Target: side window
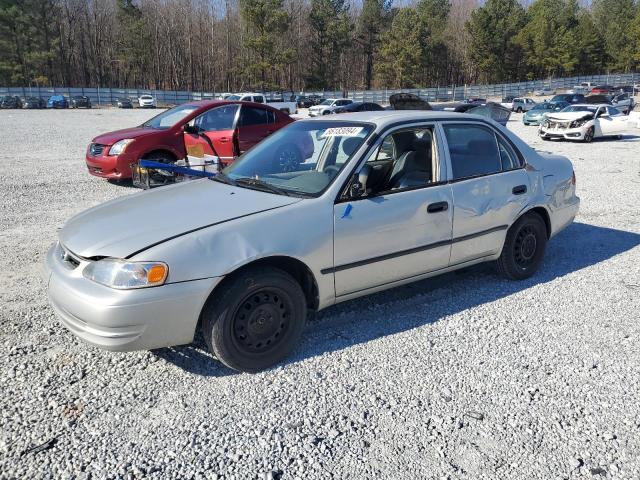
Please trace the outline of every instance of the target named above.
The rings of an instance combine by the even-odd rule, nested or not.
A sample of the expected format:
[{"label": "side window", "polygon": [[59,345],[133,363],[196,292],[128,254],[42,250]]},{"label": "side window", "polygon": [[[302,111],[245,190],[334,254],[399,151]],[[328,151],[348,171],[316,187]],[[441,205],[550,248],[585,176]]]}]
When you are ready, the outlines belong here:
[{"label": "side window", "polygon": [[497,135],[498,146],[500,155],[502,170],[508,170],[518,168],[522,165],[520,160],[511,146],[504,140]]},{"label": "side window", "polygon": [[613,116],[614,115],[618,115],[622,113],[617,109],[618,108],[613,107],[607,107],[608,113]]},{"label": "side window", "polygon": [[419,129],[401,130],[388,135],[384,138],[379,148],[370,157],[367,162],[368,169],[367,173],[366,190],[370,195],[385,192],[392,192],[396,190],[424,187],[433,181],[433,161],[435,149],[433,133],[431,129],[423,127]]},{"label": "side window", "polygon": [[470,125],[445,124],[443,126],[449,149],[454,179],[458,179],[495,173],[501,171],[501,159],[494,133],[485,127]]},{"label": "side window", "polygon": [[227,105],[211,109],[195,119],[195,125],[204,131],[220,131],[233,129],[233,126],[238,106],[239,105]]},{"label": "side window", "polygon": [[259,103],[265,103],[264,98],[263,96],[254,96],[254,102]]},{"label": "side window", "polygon": [[274,112],[271,110],[266,110],[267,114],[268,123],[271,124],[277,123],[276,122],[277,120],[275,112]]},{"label": "side window", "polygon": [[267,110],[262,108],[250,107],[242,106],[241,111],[239,125],[241,127],[266,124],[268,123]]}]

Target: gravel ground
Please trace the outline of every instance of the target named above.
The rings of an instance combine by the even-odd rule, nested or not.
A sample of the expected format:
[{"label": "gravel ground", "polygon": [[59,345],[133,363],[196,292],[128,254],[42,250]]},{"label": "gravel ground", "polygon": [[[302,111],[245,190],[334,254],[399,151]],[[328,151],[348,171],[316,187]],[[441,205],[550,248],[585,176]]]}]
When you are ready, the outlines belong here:
[{"label": "gravel ground", "polygon": [[145,111],[92,110],[88,111],[1,111],[0,116],[0,250],[0,346],[0,478],[85,478],[350,479],[383,478],[515,479],[640,478],[640,219],[640,130],[620,141],[597,141],[590,145],[540,141],[515,113],[509,126],[536,148],[568,155],[574,162],[582,208],[576,223],[550,242],[544,266],[535,277],[521,283],[502,280],[485,265],[342,304],[319,313],[309,325],[304,340],[287,363],[260,375],[236,374],[212,360],[200,340],[193,345],[151,352],[107,353],[79,342],[56,321],[37,271],[58,226],[74,213],[133,190],[88,176],[82,156],[88,142],[95,134],[140,123],[152,113]]}]

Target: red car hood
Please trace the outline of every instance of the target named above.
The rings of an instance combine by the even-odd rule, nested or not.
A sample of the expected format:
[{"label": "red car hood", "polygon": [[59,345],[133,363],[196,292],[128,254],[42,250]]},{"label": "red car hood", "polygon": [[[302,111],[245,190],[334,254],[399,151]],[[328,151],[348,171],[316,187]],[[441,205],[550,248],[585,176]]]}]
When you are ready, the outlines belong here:
[{"label": "red car hood", "polygon": [[151,128],[141,127],[134,127],[110,132],[97,136],[91,142],[107,145],[111,145],[119,140],[136,138],[141,136],[150,135],[165,131]]}]

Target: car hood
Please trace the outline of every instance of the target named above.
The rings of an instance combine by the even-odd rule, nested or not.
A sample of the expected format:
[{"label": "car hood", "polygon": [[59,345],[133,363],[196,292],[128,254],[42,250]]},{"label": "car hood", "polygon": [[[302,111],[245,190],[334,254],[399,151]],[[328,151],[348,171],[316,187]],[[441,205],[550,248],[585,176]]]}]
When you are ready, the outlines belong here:
[{"label": "car hood", "polygon": [[144,127],[133,127],[131,128],[123,129],[103,134],[96,137],[91,142],[107,145],[111,145],[116,142],[123,139],[130,139],[153,134],[163,131],[165,131],[156,129]]},{"label": "car hood", "polygon": [[61,229],[58,236],[61,243],[72,252],[83,257],[107,257],[126,258],[151,246],[190,232],[264,211],[282,207],[300,201],[299,197],[290,197],[232,186],[204,179],[186,182],[150,190],[112,200],[85,211],[71,218]]},{"label": "car hood", "polygon": [[593,116],[593,112],[581,111],[575,112],[565,112],[549,113],[547,116],[548,119],[559,120],[575,120],[580,119],[584,117]]}]

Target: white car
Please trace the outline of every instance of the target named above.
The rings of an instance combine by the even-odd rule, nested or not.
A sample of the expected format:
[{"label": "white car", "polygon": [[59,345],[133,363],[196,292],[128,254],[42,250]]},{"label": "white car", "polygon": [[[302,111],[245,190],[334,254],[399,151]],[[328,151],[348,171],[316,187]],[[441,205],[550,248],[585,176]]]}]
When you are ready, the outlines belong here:
[{"label": "white car", "polygon": [[318,105],[309,108],[308,113],[310,117],[312,117],[334,113],[336,108],[351,104],[354,101],[350,99],[326,99]]},{"label": "white car", "polygon": [[264,94],[260,93],[246,92],[241,93],[237,93],[226,95],[224,100],[233,101],[243,101],[266,104],[283,112],[289,115],[297,113],[297,103],[294,101],[281,101],[267,100]]},{"label": "white car", "polygon": [[144,108],[155,108],[156,106],[156,101],[155,99],[152,95],[146,94],[142,95],[138,98],[139,107]]},{"label": "white car", "polygon": [[595,138],[607,136],[622,136],[628,126],[628,117],[614,107],[606,104],[578,104],[567,107],[560,112],[547,114],[545,121],[539,126],[539,136],[545,140],[556,138],[583,141],[589,143]]}]

